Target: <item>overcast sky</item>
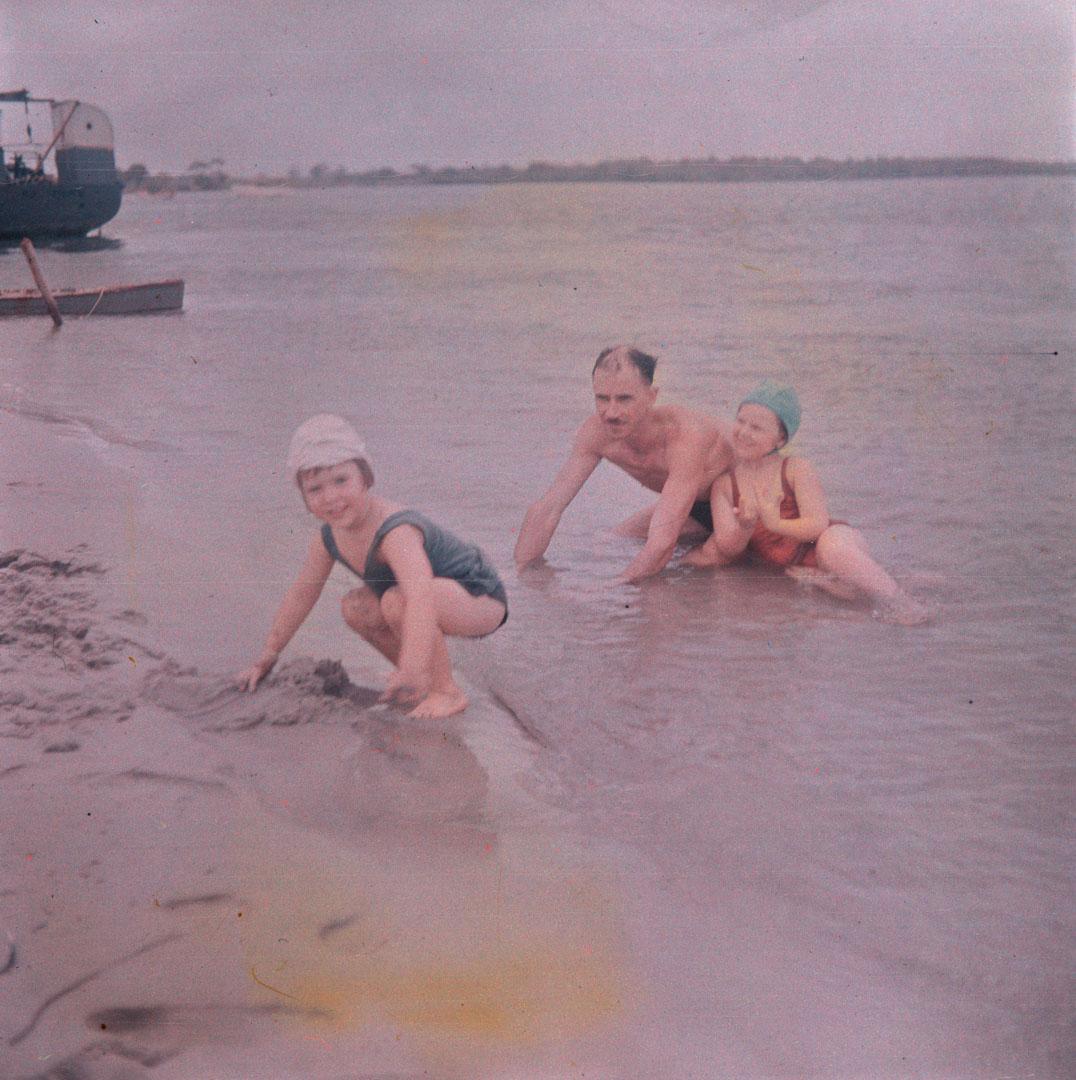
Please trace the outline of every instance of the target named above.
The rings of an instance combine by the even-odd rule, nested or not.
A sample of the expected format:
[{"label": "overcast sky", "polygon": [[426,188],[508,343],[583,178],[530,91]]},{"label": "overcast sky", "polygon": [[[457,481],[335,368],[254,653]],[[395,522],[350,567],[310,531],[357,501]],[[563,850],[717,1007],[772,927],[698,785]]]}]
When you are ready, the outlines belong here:
[{"label": "overcast sky", "polygon": [[368,0],[0,0],[0,90],[26,87],[39,96],[76,97],[102,106],[113,120],[119,164],[144,163],[153,171],[184,169],[192,160],[220,156],[233,173],[304,171],[316,163],[363,168],[597,160],[612,157],[961,155],[1058,159],[1076,156],[1073,138],[1073,13],[1067,0]]}]

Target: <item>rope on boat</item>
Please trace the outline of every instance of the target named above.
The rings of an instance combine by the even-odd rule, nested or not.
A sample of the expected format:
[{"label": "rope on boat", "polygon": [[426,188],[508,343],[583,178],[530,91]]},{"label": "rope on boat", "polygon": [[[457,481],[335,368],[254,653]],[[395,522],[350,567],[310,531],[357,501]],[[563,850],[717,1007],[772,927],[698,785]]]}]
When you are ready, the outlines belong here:
[{"label": "rope on boat", "polygon": [[101,301],[107,290],[107,287],[106,287],[101,289],[101,290],[91,309],[86,314],[86,316],[92,315]]}]

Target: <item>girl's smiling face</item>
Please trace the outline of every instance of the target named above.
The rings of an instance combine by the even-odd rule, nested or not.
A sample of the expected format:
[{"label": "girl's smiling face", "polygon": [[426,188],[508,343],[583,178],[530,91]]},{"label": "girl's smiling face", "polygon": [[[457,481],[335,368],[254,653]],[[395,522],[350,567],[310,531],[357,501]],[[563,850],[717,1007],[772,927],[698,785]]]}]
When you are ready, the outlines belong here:
[{"label": "girl's smiling face", "polygon": [[306,471],[300,474],[299,485],[307,509],[319,519],[334,526],[348,527],[357,523],[365,509],[368,489],[360,467],[356,461],[350,460],[333,466]]},{"label": "girl's smiling face", "polygon": [[758,460],[784,445],[786,440],[781,422],[773,411],[765,406],[755,403],[746,403],[739,408],[733,427],[732,436],[734,450],[738,458],[745,461]]}]

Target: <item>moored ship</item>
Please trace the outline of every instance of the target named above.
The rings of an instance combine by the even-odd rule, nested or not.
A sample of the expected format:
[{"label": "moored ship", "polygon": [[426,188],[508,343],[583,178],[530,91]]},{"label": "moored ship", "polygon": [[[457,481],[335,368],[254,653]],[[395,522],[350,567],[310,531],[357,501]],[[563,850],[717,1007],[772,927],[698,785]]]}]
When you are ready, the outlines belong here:
[{"label": "moored ship", "polygon": [[112,219],[120,208],[123,185],[115,166],[112,126],[105,112],[81,101],[34,98],[25,90],[0,93],[0,240],[82,236]]}]

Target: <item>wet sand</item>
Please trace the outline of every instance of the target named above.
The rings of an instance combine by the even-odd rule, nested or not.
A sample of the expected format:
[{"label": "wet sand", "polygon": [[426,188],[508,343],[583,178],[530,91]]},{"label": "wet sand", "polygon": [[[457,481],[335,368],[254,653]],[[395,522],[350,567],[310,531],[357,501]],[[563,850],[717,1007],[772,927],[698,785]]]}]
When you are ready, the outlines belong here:
[{"label": "wet sand", "polygon": [[[228,675],[186,668],[140,643],[138,612],[108,609],[104,572],[85,550],[50,557],[19,549],[0,556],[0,609],[4,630],[1,792],[10,831],[5,857],[0,950],[0,1013],[5,1017],[0,1073],[13,1077],[133,1078],[348,1076],[557,1076],[591,1059],[596,1076],[625,1015],[630,979],[609,882],[573,845],[562,821],[544,831],[507,761],[526,769],[534,746],[491,702],[476,701],[465,720],[442,726],[419,723],[377,704],[375,689],[353,685],[339,662],[302,659],[283,664],[253,696],[235,691]],[[479,754],[490,737],[515,743],[499,751],[494,775]]]}]

